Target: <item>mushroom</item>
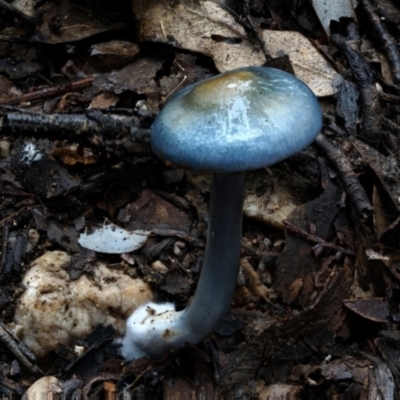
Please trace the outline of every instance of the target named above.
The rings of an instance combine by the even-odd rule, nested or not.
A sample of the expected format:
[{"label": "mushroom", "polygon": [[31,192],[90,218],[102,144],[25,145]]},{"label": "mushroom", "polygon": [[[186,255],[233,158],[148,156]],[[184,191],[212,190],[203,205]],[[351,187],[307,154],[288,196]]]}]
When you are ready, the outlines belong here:
[{"label": "mushroom", "polygon": [[169,350],[189,344],[196,344],[210,334],[227,312],[235,289],[239,268],[242,227],[242,211],[244,195],[244,172],[273,164],[290,156],[308,146],[319,132],[322,124],[322,115],[317,99],[309,88],[301,81],[288,73],[265,67],[249,67],[233,70],[189,86],[185,88],[171,98],[157,117],[151,129],[151,140],[153,149],[157,156],[169,164],[190,169],[196,172],[213,172],[213,178],[209,208],[209,223],[204,260],[196,292],[190,304],[184,310],[176,311],[172,303],[161,304],[149,303],[136,310],[127,321],[125,336],[121,340],[121,353],[128,360],[143,357],[160,357]]}]

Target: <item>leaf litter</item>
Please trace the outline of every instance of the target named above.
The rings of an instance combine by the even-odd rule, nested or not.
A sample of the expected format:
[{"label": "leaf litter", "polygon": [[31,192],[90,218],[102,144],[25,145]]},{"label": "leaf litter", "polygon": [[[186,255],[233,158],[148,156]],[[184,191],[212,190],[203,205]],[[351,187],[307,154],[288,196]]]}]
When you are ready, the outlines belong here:
[{"label": "leaf litter", "polygon": [[[84,396],[125,393],[153,398],[176,397],[183,391],[205,397],[228,397],[238,393],[257,398],[280,395],[295,398],[363,397],[392,399],[399,395],[399,265],[398,110],[400,95],[396,82],[399,69],[395,28],[400,18],[398,7],[385,1],[361,1],[357,9],[330,7],[330,21],[319,19],[306,2],[271,1],[266,9],[255,2],[226,2],[194,1],[166,2],[138,0],[130,4],[117,1],[112,12],[108,5],[64,1],[53,4],[29,1],[0,2],[3,12],[0,36],[0,69],[4,83],[0,108],[1,148],[0,173],[2,241],[1,276],[3,367],[0,374],[2,395],[21,395],[43,375],[48,377],[46,390]],[[153,156],[149,144],[149,129],[157,112],[173,93],[187,85],[226,70],[249,65],[268,65],[286,69],[305,81],[320,98],[325,125],[314,146],[267,171],[262,169],[248,177],[247,212],[242,243],[242,269],[231,311],[212,336],[202,344],[177,351],[162,360],[141,360],[124,365],[112,343],[117,334],[106,327],[96,327],[104,317],[125,319],[127,314],[112,303],[120,298],[115,279],[137,280],[159,299],[169,300],[184,308],[196,288],[206,237],[209,180],[166,167]],[[17,329],[18,315],[35,321],[34,327],[54,340],[58,316],[50,316],[48,329],[31,314],[35,308],[17,311],[31,287],[24,277],[35,272],[40,259],[56,252],[71,260],[60,267],[54,262],[37,281],[49,281],[39,290],[32,290],[45,314],[57,296],[73,294],[74,286],[84,280],[90,288],[88,296],[79,291],[63,304],[65,317],[74,301],[91,303],[93,320],[80,335],[69,328],[64,338],[55,340],[48,356],[35,358],[25,348],[23,330]],[[85,236],[83,225],[100,226],[106,218],[111,224],[97,231],[96,245],[85,250],[77,242]],[[142,247],[122,246],[138,228],[147,230]],[[109,244],[130,254],[100,253]],[[328,7],[324,2],[314,2],[315,13],[319,6]],[[107,298],[105,286],[110,284],[111,298]],[[358,22],[343,18],[356,14]],[[26,144],[32,157],[26,159]]]}]

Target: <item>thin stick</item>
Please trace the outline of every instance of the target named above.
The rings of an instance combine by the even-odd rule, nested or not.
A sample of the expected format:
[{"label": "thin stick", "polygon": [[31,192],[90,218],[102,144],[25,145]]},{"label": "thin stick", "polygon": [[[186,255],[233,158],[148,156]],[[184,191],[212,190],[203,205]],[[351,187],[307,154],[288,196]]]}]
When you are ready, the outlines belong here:
[{"label": "thin stick", "polygon": [[29,93],[24,94],[13,98],[0,101],[0,105],[14,105],[22,103],[28,103],[33,101],[45,99],[47,98],[60,96],[66,93],[80,90],[90,86],[94,80],[94,78],[85,78],[85,79],[65,85],[62,85],[43,89]]}]

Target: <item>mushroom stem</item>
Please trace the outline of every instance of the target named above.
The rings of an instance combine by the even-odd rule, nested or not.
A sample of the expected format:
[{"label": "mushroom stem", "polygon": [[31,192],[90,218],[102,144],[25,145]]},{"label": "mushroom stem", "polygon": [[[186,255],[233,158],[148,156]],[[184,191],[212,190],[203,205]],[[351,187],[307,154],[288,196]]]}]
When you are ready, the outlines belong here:
[{"label": "mushroom stem", "polygon": [[193,343],[200,341],[213,331],[220,320],[227,313],[236,285],[239,268],[242,231],[242,214],[244,195],[244,173],[215,173],[213,177],[211,196],[209,207],[209,220],[206,249],[200,277],[195,295],[191,303],[185,310],[183,315],[192,334],[196,336],[195,340],[187,340]]},{"label": "mushroom stem", "polygon": [[193,300],[187,308],[181,311],[175,311],[173,304],[168,303],[162,304],[149,303],[139,308],[129,317],[125,334],[121,341],[122,347],[121,352],[124,357],[129,360],[142,357],[160,357],[169,350],[181,347],[188,343],[195,344],[202,340],[213,331],[218,323],[227,312],[235,289],[239,267],[242,230],[242,212],[244,196],[244,173],[215,173],[213,179],[210,203],[208,234],[204,259],[199,281]]}]

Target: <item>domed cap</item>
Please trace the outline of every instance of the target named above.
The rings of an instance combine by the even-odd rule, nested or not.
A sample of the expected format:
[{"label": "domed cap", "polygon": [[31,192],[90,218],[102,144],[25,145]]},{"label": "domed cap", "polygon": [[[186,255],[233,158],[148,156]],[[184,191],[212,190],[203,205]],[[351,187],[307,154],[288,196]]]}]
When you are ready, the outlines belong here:
[{"label": "domed cap", "polygon": [[301,150],[311,143],[321,129],[322,117],[318,101],[312,92],[302,81],[291,75],[279,70],[262,67],[248,67],[230,71],[217,76],[186,87],[170,99],[157,117],[151,129],[151,140],[153,149],[158,156],[170,164],[190,169],[199,172],[235,172],[255,169],[273,164]]}]

